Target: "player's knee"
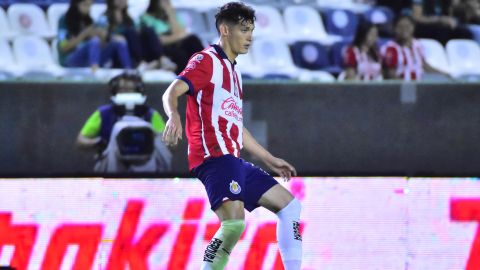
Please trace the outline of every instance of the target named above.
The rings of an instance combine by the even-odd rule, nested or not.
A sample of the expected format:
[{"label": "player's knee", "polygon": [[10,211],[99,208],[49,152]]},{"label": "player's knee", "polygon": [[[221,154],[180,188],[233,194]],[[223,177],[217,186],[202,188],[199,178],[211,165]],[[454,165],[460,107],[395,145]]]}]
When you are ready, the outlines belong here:
[{"label": "player's knee", "polygon": [[226,235],[230,238],[235,239],[237,239],[233,241],[238,241],[238,240],[245,229],[246,224],[244,220],[240,219],[233,219],[229,220],[225,220],[221,222],[221,228]]},{"label": "player's knee", "polygon": [[277,214],[279,217],[283,216],[287,217],[291,217],[297,219],[300,217],[302,207],[300,202],[296,199],[295,198],[287,204],[284,208],[280,210]]}]

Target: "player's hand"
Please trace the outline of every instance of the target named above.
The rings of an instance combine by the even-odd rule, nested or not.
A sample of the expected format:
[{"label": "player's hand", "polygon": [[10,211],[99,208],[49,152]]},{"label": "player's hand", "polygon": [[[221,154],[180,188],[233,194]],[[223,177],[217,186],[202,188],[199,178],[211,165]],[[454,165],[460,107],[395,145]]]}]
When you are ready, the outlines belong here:
[{"label": "player's hand", "polygon": [[182,126],[179,114],[177,113],[173,113],[171,117],[167,121],[165,129],[163,133],[162,140],[167,146],[176,146],[178,142],[178,141],[182,139]]},{"label": "player's hand", "polygon": [[273,157],[268,161],[266,163],[268,167],[273,171],[283,178],[284,181],[289,181],[292,176],[296,176],[297,174],[296,169],[290,164],[286,161],[282,159],[274,157]]}]

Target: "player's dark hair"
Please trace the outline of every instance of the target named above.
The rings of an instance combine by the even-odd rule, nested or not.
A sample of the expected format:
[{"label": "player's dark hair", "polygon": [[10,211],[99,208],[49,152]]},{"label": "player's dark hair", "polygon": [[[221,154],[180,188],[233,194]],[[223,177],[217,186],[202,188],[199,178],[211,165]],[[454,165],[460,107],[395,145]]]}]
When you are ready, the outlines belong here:
[{"label": "player's dark hair", "polygon": [[111,95],[113,96],[117,94],[119,90],[120,84],[121,81],[124,80],[131,81],[135,83],[135,91],[142,94],[145,94],[145,86],[142,78],[139,72],[135,70],[128,70],[110,79],[109,83],[108,83]]},{"label": "player's dark hair", "polygon": [[81,31],[93,23],[93,21],[89,14],[85,15],[81,14],[78,8],[78,5],[85,0],[71,0],[67,11],[65,17],[65,21],[67,29],[70,35],[74,36],[78,35]]},{"label": "player's dark hair", "polygon": [[255,11],[250,7],[241,2],[230,2],[220,7],[215,17],[215,22],[218,33],[220,24],[225,23],[236,25],[234,24],[240,24],[244,22],[249,22],[254,23],[255,19],[256,19],[255,15]]}]

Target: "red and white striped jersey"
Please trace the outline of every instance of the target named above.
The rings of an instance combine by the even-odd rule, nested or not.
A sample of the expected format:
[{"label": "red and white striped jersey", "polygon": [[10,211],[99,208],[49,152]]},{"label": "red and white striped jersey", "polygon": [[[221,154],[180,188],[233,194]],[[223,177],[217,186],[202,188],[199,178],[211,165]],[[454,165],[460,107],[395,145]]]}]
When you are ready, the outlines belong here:
[{"label": "red and white striped jersey", "polygon": [[191,170],[201,164],[205,159],[230,154],[239,157],[240,151],[243,146],[243,122],[242,105],[243,95],[241,74],[235,70],[235,63],[230,62],[222,48],[217,45],[213,45],[193,55],[186,67],[178,77],[189,85],[189,90],[187,99],[186,122],[186,134],[188,141],[188,151],[189,169]]},{"label": "red and white striped jersey", "polygon": [[382,46],[382,51],[383,63],[386,68],[391,68],[396,70],[397,77],[402,78],[407,81],[414,80],[420,80],[424,72],[423,66],[424,60],[424,54],[422,45],[417,40],[413,40],[410,47],[405,46],[401,46],[397,43],[393,41],[387,42],[383,48]]},{"label": "red and white striped jersey", "polygon": [[361,52],[356,46],[350,46],[343,52],[343,58],[344,66],[349,67],[355,68],[357,75],[357,79],[366,81],[371,80],[377,80],[381,79],[382,74],[381,73],[381,63],[378,61],[376,61],[365,52]]}]

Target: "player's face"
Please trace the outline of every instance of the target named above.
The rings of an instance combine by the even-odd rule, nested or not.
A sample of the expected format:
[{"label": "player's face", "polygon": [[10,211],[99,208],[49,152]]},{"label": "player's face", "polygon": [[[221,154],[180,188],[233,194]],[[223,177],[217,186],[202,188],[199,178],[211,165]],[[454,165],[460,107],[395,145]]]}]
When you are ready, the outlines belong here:
[{"label": "player's face", "polygon": [[252,36],[254,28],[253,22],[244,21],[240,23],[230,27],[229,43],[233,53],[237,54],[246,54],[251,46],[252,40]]}]

